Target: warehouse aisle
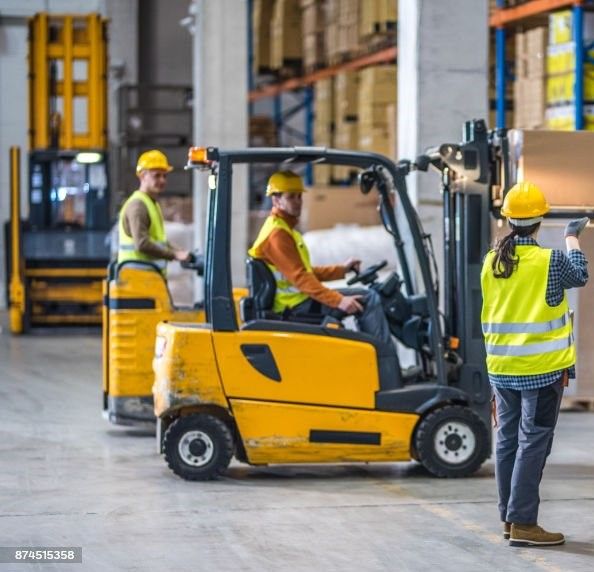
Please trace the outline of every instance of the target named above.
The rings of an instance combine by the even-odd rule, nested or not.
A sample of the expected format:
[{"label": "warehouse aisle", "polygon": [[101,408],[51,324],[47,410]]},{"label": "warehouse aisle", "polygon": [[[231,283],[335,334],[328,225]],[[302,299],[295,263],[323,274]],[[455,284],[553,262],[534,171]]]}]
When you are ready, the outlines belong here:
[{"label": "warehouse aisle", "polygon": [[[569,538],[565,546],[536,550],[509,548],[501,538],[496,509],[492,462],[487,464],[475,478],[457,481],[432,479],[416,464],[281,467],[255,468],[235,464],[223,480],[204,484],[184,482],[171,474],[155,451],[154,439],[147,433],[109,426],[101,417],[100,338],[87,336],[39,336],[11,338],[5,328],[0,337],[0,456],[0,539],[3,546],[83,546],[83,564],[71,569],[96,571],[207,570],[335,570],[464,571],[468,570],[591,571],[594,554],[594,451],[590,443],[594,432],[594,413],[564,413],[559,421],[557,442],[543,485],[542,523],[553,529],[562,529]],[[37,565],[36,570],[64,570],[58,565]],[[0,565],[0,570],[22,570],[22,566]]]}]

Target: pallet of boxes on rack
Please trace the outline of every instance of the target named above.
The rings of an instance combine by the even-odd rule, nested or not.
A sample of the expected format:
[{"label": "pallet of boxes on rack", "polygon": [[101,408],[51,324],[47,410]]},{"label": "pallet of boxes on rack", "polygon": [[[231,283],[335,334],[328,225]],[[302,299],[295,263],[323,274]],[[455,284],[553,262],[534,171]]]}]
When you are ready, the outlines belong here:
[{"label": "pallet of boxes on rack", "polygon": [[358,123],[358,148],[362,151],[376,152],[389,156],[395,159],[397,155],[396,141],[397,69],[396,65],[388,64],[365,68],[359,72]]},{"label": "pallet of boxes on rack", "polygon": [[272,17],[270,23],[271,51],[270,60],[272,69],[280,80],[298,75],[302,72],[303,43],[302,38],[302,12],[300,0],[275,0],[273,4]]},{"label": "pallet of boxes on rack", "polygon": [[272,74],[271,51],[271,26],[274,4],[274,0],[254,0],[252,11],[252,29],[253,51],[253,72],[254,76],[262,76]]},{"label": "pallet of boxes on rack", "polygon": [[[573,21],[571,9],[551,14],[549,18],[549,29],[546,62],[547,81],[546,90],[546,122],[547,128],[557,130],[575,130],[575,92],[576,72],[575,68],[576,60],[575,55],[576,47],[573,41]],[[594,131],[594,64],[585,61],[583,70],[584,118],[584,129]],[[594,12],[584,12],[583,27],[584,44],[583,49],[594,41]],[[594,50],[590,49],[588,54],[589,58],[594,58]]]},{"label": "pallet of boxes on rack", "polygon": [[515,36],[515,64],[514,68],[516,79],[513,85],[514,109],[514,127],[528,129],[541,129],[545,127],[546,62],[546,55],[548,36],[548,31],[546,23],[523,31],[517,30]]},{"label": "pallet of boxes on rack", "polygon": [[325,31],[326,17],[325,0],[301,0],[301,6],[302,14],[301,18],[302,24],[303,56],[303,68],[306,73],[310,73],[324,66],[326,61],[326,29]]},{"label": "pallet of boxes on rack", "polygon": [[359,51],[363,53],[368,53],[397,44],[396,43],[397,19],[397,11],[398,3],[392,0],[378,0],[368,1],[362,0],[359,5]]},{"label": "pallet of boxes on rack", "polygon": [[[269,166],[255,164],[250,166],[249,173],[249,182],[250,186],[249,203],[248,240],[251,245],[254,241],[267,215],[270,206],[267,201],[265,195],[267,180],[270,174],[270,170]],[[267,116],[251,116],[249,122],[249,141],[250,147],[276,147],[278,143],[276,126],[273,119]]]}]

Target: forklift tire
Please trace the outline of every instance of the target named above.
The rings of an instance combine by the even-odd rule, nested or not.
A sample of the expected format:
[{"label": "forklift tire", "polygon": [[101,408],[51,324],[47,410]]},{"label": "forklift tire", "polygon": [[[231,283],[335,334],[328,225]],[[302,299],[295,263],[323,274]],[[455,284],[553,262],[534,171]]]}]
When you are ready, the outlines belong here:
[{"label": "forklift tire", "polygon": [[233,455],[234,445],[231,431],[225,423],[216,417],[208,414],[192,414],[177,418],[166,430],[163,442],[163,449],[166,461],[170,469],[176,474],[184,479],[194,481],[202,481],[214,479],[221,475],[227,468]]},{"label": "forklift tire", "polygon": [[422,419],[416,432],[414,446],[420,463],[432,474],[438,477],[457,478],[470,476],[479,469],[482,464],[489,456],[488,445],[489,447],[488,429],[478,416],[470,408],[459,405],[448,405],[431,412]]}]

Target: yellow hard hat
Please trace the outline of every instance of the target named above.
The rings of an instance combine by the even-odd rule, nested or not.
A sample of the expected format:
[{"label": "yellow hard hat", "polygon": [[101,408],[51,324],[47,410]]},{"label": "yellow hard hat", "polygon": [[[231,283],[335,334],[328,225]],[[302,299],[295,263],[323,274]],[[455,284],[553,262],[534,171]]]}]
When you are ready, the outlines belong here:
[{"label": "yellow hard hat", "polygon": [[509,219],[512,224],[517,224],[517,219],[528,219],[523,221],[525,227],[526,223],[532,224],[529,219],[539,218],[550,210],[548,204],[544,195],[538,186],[525,180],[514,185],[506,195],[502,206],[501,213]]},{"label": "yellow hard hat", "polygon": [[277,171],[269,179],[266,191],[266,196],[269,196],[275,193],[282,193],[286,192],[297,193],[303,193],[305,190],[301,177],[292,171]]},{"label": "yellow hard hat", "polygon": [[142,153],[138,159],[136,170],[136,174],[138,174],[144,170],[157,169],[169,172],[173,170],[173,168],[168,162],[168,160],[165,154],[158,150],[150,150]]}]

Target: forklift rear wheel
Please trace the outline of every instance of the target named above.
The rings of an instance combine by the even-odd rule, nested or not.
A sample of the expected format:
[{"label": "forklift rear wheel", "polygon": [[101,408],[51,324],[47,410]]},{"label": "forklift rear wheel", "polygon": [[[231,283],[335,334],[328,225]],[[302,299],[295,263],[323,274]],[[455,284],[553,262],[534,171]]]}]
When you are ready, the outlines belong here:
[{"label": "forklift rear wheel", "polygon": [[452,478],[469,476],[479,469],[488,456],[488,434],[486,426],[481,420],[470,408],[458,405],[449,405],[431,412],[422,419],[416,432],[415,443],[418,459],[425,468],[435,476]]},{"label": "forklift rear wheel", "polygon": [[207,414],[193,414],[178,418],[169,426],[164,435],[163,448],[166,461],[171,470],[179,476],[187,480],[211,480],[222,474],[228,466],[232,457],[234,448],[232,434],[228,426],[218,418]]}]

